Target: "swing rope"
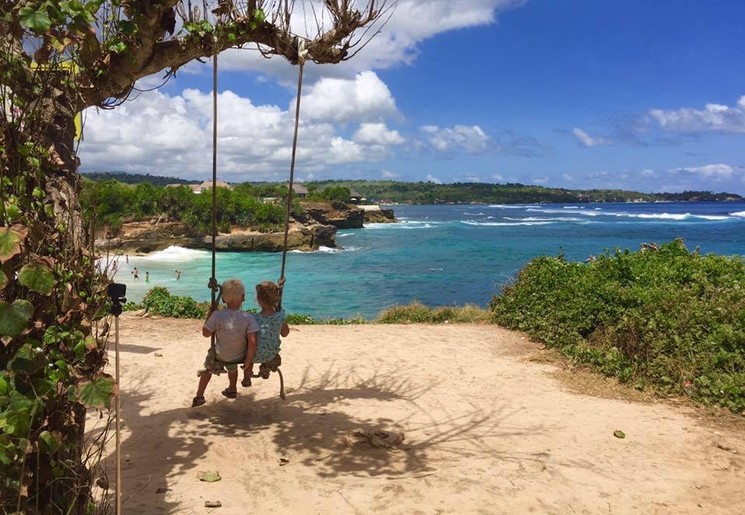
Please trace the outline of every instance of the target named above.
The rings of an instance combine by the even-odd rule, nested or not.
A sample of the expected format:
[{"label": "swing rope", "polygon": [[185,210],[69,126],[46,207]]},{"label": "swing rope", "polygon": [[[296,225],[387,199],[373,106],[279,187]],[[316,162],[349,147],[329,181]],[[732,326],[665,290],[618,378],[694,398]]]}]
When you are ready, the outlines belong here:
[{"label": "swing rope", "polygon": [[[298,62],[299,66],[297,91],[295,117],[290,170],[288,186],[289,190],[287,200],[282,258],[281,263],[280,280],[285,279],[286,260],[288,245],[289,226],[293,200],[294,176],[298,135],[303,73],[305,58],[307,54],[304,40],[300,39],[298,45]],[[280,287],[280,294],[279,307],[281,310],[282,301],[283,287]]]},{"label": "swing rope", "polygon": [[[218,80],[218,54],[216,51],[213,55],[213,105],[212,172],[212,183],[211,236],[211,275],[209,286],[211,293],[211,308],[213,312],[217,309],[221,292],[220,287],[216,279],[216,237],[217,231],[216,226],[217,172],[218,121],[218,96],[217,92]],[[214,334],[211,341],[214,348]]]}]

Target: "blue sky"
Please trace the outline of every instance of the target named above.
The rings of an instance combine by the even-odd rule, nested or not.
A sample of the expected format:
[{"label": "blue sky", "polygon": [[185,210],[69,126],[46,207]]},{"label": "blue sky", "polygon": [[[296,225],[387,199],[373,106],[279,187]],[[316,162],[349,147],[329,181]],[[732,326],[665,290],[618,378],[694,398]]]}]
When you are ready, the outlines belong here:
[{"label": "blue sky", "polygon": [[[696,190],[745,192],[745,2],[738,0],[428,0],[400,0],[390,21],[356,58],[336,66],[305,66],[296,180],[354,179],[449,182],[515,182],[576,189],[619,188],[650,192]],[[81,171],[123,171],[199,179],[211,177],[211,64],[193,63],[179,70],[177,77],[156,91],[144,92],[115,110],[86,112]],[[226,52],[219,57],[219,178],[230,182],[286,180],[289,170],[296,89],[297,69],[277,58],[266,60],[252,49]],[[151,77],[137,84],[144,90],[157,85],[161,77]]]}]

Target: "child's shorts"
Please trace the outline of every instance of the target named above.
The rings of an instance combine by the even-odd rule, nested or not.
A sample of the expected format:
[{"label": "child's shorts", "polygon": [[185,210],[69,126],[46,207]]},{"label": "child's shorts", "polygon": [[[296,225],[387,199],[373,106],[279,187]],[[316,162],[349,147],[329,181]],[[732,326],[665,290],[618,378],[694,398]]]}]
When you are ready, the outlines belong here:
[{"label": "child's shorts", "polygon": [[237,371],[238,367],[238,363],[233,363],[229,364],[220,362],[216,359],[215,350],[214,348],[210,348],[204,362],[203,369],[198,372],[198,376],[205,372],[212,374],[220,375],[220,373]]}]

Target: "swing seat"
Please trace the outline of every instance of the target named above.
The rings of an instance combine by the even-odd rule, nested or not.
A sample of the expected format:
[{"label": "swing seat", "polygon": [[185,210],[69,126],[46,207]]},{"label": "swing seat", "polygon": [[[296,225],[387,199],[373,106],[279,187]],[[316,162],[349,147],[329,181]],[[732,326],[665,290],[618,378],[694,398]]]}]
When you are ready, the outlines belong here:
[{"label": "swing seat", "polygon": [[279,367],[281,366],[281,356],[277,353],[272,359],[260,364],[258,374],[252,374],[251,377],[256,378],[268,379],[271,372],[277,372],[280,380],[280,398],[284,400],[286,398],[284,388],[284,384],[283,375]]}]

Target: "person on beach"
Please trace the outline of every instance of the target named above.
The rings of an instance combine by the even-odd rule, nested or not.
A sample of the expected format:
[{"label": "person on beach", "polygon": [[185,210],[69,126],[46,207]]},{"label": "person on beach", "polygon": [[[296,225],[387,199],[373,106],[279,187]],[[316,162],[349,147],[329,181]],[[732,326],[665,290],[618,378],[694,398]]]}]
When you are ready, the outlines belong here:
[{"label": "person on beach", "polygon": [[134,268],[131,272],[133,275],[133,277],[135,280],[139,279],[139,272],[137,268],[138,267],[134,267]]},{"label": "person on beach", "polygon": [[222,297],[227,309],[210,311],[202,330],[203,337],[210,337],[215,336],[215,343],[210,348],[205,359],[204,368],[198,372],[199,380],[197,392],[192,402],[192,407],[202,406],[205,402],[204,393],[213,374],[219,374],[227,370],[229,386],[221,392],[226,398],[233,399],[237,396],[238,363],[243,362],[244,376],[249,368],[250,358],[256,351],[256,335],[259,328],[254,317],[250,314],[240,309],[245,299],[245,287],[239,279],[227,279],[222,286]]},{"label": "person on beach", "polygon": [[178,269],[175,270],[176,280],[180,280],[181,273],[182,272]]},{"label": "person on beach", "polygon": [[148,283],[149,283],[149,280],[150,276],[149,271],[146,271],[145,274],[145,282]]},{"label": "person on beach", "polygon": [[281,278],[277,284],[267,280],[256,285],[256,299],[262,311],[253,315],[259,328],[255,354],[249,353],[243,379],[242,386],[247,387],[251,386],[251,377],[253,373],[253,363],[261,363],[260,376],[267,379],[271,370],[275,369],[282,363],[279,354],[281,341],[280,337],[288,336],[290,329],[286,322],[286,312],[280,308],[281,292],[285,279]]}]

